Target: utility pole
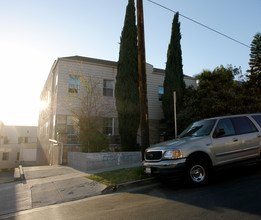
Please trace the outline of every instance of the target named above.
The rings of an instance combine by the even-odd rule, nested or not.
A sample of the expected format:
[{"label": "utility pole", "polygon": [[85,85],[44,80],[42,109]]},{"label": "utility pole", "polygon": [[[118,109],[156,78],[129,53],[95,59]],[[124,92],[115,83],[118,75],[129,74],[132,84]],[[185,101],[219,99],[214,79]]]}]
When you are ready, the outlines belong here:
[{"label": "utility pole", "polygon": [[141,139],[141,143],[142,161],[144,158],[145,149],[149,147],[150,144],[149,139],[149,123],[148,108],[147,93],[146,72],[146,67],[145,50],[144,29],[143,8],[143,0],[137,0],[137,20],[138,42],[138,61],[139,81],[139,85],[140,107],[140,121]]},{"label": "utility pole", "polygon": [[173,108],[174,106],[174,122],[175,136],[174,137],[176,140],[177,136],[177,124],[176,109],[176,91],[173,92],[173,97],[174,101],[173,99],[174,103],[173,101],[174,105]]}]

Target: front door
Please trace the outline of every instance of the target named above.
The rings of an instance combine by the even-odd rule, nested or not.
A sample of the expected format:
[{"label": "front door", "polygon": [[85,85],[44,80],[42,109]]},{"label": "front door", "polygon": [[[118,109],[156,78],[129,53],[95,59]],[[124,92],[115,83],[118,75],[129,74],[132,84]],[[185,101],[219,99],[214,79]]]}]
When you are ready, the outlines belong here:
[{"label": "front door", "polygon": [[216,163],[218,165],[229,163],[233,161],[237,160],[237,156],[235,152],[237,152],[241,147],[241,141],[240,136],[236,135],[236,131],[232,122],[230,118],[226,118],[224,119],[220,119],[218,122],[214,132],[212,144],[215,153]]}]

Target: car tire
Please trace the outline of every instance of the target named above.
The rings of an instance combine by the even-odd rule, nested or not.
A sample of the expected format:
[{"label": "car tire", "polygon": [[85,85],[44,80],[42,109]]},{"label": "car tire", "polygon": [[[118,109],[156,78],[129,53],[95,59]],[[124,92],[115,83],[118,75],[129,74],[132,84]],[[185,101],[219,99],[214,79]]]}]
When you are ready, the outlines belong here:
[{"label": "car tire", "polygon": [[190,161],[189,161],[186,167],[186,178],[189,184],[195,186],[200,186],[206,184],[208,180],[209,176],[209,169],[210,171],[208,164],[203,161],[199,160],[192,160]]}]

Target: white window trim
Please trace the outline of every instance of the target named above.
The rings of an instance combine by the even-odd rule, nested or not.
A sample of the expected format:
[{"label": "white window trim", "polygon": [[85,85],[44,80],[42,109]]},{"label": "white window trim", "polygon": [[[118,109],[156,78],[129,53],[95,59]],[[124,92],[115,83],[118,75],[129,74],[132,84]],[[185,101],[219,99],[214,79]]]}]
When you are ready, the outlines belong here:
[{"label": "white window trim", "polygon": [[108,118],[112,119],[112,134],[111,135],[105,134],[108,136],[114,136],[115,132],[114,131],[115,126],[114,122],[114,118],[113,117],[109,118],[111,117],[104,117],[104,119],[108,119]]},{"label": "white window trim", "polygon": [[[75,75],[70,74],[69,77],[68,91],[70,93],[74,94],[74,93],[69,91],[71,89],[77,89],[77,93],[79,93],[81,88],[81,84],[80,77],[81,76]],[[78,78],[78,83],[76,84],[72,84],[70,83],[70,79],[71,77],[76,78]]]},{"label": "white window trim", "polygon": [[[115,97],[115,84],[114,80],[110,79],[103,79],[103,92],[105,88],[106,89],[112,89],[112,96],[110,96],[104,95],[104,91],[103,93],[103,96],[108,97]],[[104,82],[107,81],[111,81],[113,84],[112,88],[110,88],[104,87]]]}]

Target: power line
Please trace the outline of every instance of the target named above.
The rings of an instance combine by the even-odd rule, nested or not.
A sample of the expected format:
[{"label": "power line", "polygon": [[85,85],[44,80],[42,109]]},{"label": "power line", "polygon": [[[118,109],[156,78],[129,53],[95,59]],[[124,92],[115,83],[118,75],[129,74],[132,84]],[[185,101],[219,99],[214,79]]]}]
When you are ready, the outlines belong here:
[{"label": "power line", "polygon": [[[229,39],[244,46],[248,48],[252,48],[251,47],[231,37],[216,30],[195,20],[188,17],[184,15],[180,14],[179,14],[180,16],[197,24],[212,31]],[[167,10],[172,12],[175,13],[177,12],[169,8],[158,3],[151,0],[147,0],[147,1],[160,7]]]}]

